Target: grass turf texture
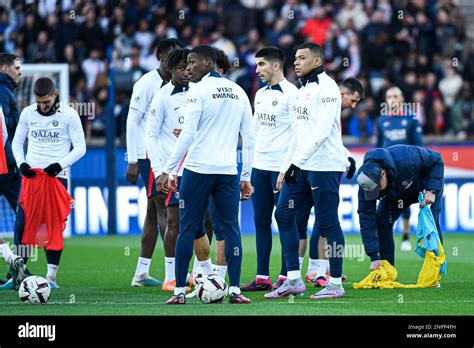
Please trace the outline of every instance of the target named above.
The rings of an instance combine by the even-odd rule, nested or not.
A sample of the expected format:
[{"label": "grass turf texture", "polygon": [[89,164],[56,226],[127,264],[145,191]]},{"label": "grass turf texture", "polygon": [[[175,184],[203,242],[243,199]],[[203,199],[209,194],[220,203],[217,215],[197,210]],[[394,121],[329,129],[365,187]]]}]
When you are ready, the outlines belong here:
[{"label": "grass turf texture", "polygon": [[[307,284],[307,291],[304,297],[269,300],[263,298],[264,292],[245,293],[254,303],[247,305],[229,305],[226,298],[222,304],[204,305],[195,298],[189,299],[185,306],[171,306],[164,303],[172,294],[158,288],[134,288],[130,286],[140,250],[140,237],[107,237],[85,238],[77,237],[67,240],[58,276],[59,289],[53,291],[48,305],[27,305],[20,302],[16,291],[0,291],[0,315],[267,315],[472,315],[474,311],[474,235],[451,234],[445,237],[445,248],[448,259],[447,276],[443,277],[441,289],[432,289],[354,290],[351,283],[359,281],[368,274],[369,260],[366,256],[362,262],[354,258],[344,260],[344,272],[349,278],[345,283],[346,297],[338,299],[309,300],[309,296],[317,291],[311,284]],[[400,235],[396,235],[396,265],[399,273],[398,280],[403,283],[416,283],[418,273],[423,261],[415,252],[403,253],[399,252]],[[255,240],[253,235],[243,235],[244,255],[242,269],[241,284],[245,284],[255,276],[256,266]],[[161,280],[164,276],[163,246],[160,240],[151,265],[151,275]],[[275,281],[280,268],[280,242],[276,236],[273,241],[273,252],[271,260],[271,280]],[[38,262],[29,262],[28,266],[32,273],[44,276],[46,272],[46,264],[44,252],[40,250]],[[361,244],[360,235],[346,235],[346,245]],[[303,265],[303,273],[307,270],[308,257]],[[6,268],[0,268],[2,275],[6,273]]]}]

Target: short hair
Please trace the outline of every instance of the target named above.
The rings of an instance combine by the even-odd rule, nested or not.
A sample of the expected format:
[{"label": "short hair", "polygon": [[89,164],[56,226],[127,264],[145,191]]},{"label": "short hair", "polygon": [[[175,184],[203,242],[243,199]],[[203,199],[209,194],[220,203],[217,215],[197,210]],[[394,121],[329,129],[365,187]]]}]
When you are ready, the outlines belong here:
[{"label": "short hair", "polygon": [[307,48],[313,53],[317,56],[321,58],[321,59],[324,64],[324,53],[323,48],[319,45],[315,43],[311,42],[306,42],[299,46],[297,49],[305,49]]},{"label": "short hair", "polygon": [[172,38],[168,39],[164,39],[160,41],[157,45],[156,54],[156,58],[159,59],[159,55],[168,51],[171,49],[178,48],[183,48],[183,45],[178,39]]},{"label": "short hair", "polygon": [[273,62],[277,62],[279,63],[282,70],[285,62],[285,56],[283,52],[280,48],[272,46],[268,46],[270,47],[265,47],[261,49],[256,53],[255,57],[258,58],[263,58],[273,63]]},{"label": "short hair", "polygon": [[342,86],[348,89],[351,93],[358,92],[360,98],[364,98],[364,89],[360,81],[357,79],[353,77],[349,77],[342,81],[341,86]]},{"label": "short hair", "polygon": [[3,52],[4,53],[0,53],[0,67],[6,65],[10,66],[13,65],[15,60],[19,59],[20,58],[16,55],[11,53]]},{"label": "short hair", "polygon": [[183,61],[187,64],[187,57],[191,50],[187,49],[177,49],[173,51],[172,51],[168,57],[167,61],[166,61],[168,69],[170,70],[175,68],[176,67]]},{"label": "short hair", "polygon": [[403,92],[402,91],[399,87],[395,86],[393,86],[389,88],[385,91],[385,97],[389,91],[394,91],[398,94],[404,98]]},{"label": "short hair", "polygon": [[231,68],[231,65],[228,57],[224,51],[218,48],[214,48],[217,57],[216,60],[216,65],[220,68],[222,69],[224,74],[228,72]]},{"label": "short hair", "polygon": [[215,49],[212,47],[208,45],[198,45],[192,49],[190,53],[194,53],[200,57],[204,59],[204,58],[208,58],[212,60],[215,63],[217,59],[217,55]]},{"label": "short hair", "polygon": [[52,96],[56,90],[53,80],[47,77],[44,77],[37,79],[34,85],[34,92],[35,96],[42,97],[48,95],[48,96]]}]

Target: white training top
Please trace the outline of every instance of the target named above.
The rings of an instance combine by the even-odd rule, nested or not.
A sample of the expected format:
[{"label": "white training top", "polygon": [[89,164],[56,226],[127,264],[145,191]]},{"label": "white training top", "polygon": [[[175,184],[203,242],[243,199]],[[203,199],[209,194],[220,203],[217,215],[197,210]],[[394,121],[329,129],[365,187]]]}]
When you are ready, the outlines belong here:
[{"label": "white training top", "polygon": [[296,143],[291,146],[290,157],[290,162],[304,170],[315,171],[334,171],[345,172],[348,161],[347,162],[346,151],[342,141],[340,122],[341,122],[341,97],[339,88],[336,82],[324,72],[317,75],[318,81],[313,80],[308,82],[298,90],[298,94],[294,108],[297,125],[296,130]]},{"label": "white training top", "polygon": [[151,102],[146,128],[147,136],[147,151],[153,172],[157,178],[162,173],[163,167],[171,153],[178,139],[173,133],[173,129],[177,128],[182,129],[184,122],[184,117],[186,109],[186,97],[189,87],[183,88],[176,87],[170,82],[160,89]]},{"label": "white training top", "polygon": [[1,120],[0,118],[1,126],[2,136],[3,146],[4,146],[8,138],[8,133],[5,121],[3,110],[0,104],[0,108]]},{"label": "white training top", "polygon": [[158,70],[154,70],[145,74],[134,84],[132,96],[130,102],[126,128],[127,154],[129,164],[132,163],[137,162],[138,159],[147,159],[146,148],[146,122],[151,102],[154,96],[165,83],[158,72]]},{"label": "white training top", "polygon": [[[67,168],[79,160],[86,153],[86,147],[83,129],[81,123],[78,113],[71,107],[63,105],[51,116],[43,116],[37,112],[37,104],[32,104],[22,110],[12,143],[12,150],[18,167],[25,162],[33,168],[39,168],[43,169],[54,163],[59,163],[63,169],[56,177],[67,178]],[[24,144],[26,139],[28,139],[26,158],[24,152]]]},{"label": "white training top", "polygon": [[250,181],[255,136],[250,102],[244,90],[238,85],[215,72],[211,72],[203,77],[201,81],[191,86],[188,92],[184,126],[173,151],[165,165],[164,172],[170,174],[176,174],[176,167],[184,154],[188,151],[184,166],[188,170],[203,174],[222,174],[233,175],[237,174],[237,151],[239,131],[242,137],[242,156],[243,168],[241,176],[241,181]]},{"label": "white training top", "polygon": [[280,171],[283,161],[286,157],[288,148],[292,135],[292,124],[294,121],[292,109],[299,89],[285,79],[274,86],[265,86],[257,91],[254,102],[255,109],[254,116],[256,131],[256,141],[253,167],[264,170],[275,171]]}]

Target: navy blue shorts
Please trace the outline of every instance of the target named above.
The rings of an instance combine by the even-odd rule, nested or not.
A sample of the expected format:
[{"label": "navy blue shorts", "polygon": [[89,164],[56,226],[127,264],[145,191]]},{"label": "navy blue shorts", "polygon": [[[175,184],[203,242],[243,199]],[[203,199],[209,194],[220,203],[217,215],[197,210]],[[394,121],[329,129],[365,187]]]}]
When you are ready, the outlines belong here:
[{"label": "navy blue shorts", "polygon": [[151,164],[149,159],[138,159],[138,165],[139,173],[145,185],[147,193],[147,197],[149,198],[158,194],[158,192],[156,188],[156,185],[155,176],[151,168]]}]

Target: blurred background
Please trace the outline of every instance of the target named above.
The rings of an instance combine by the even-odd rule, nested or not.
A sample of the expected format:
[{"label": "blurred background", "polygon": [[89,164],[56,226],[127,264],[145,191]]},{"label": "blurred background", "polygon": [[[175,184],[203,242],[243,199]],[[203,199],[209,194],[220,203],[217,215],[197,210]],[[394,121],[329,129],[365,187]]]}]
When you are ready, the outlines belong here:
[{"label": "blurred background", "polygon": [[[342,129],[345,143],[360,163],[365,152],[374,146],[377,120],[386,90],[391,86],[397,86],[402,90],[406,103],[412,103],[422,129],[425,146],[441,151],[447,166],[446,214],[442,218],[444,228],[449,231],[474,231],[474,99],[472,90],[474,78],[474,2],[470,0],[335,0],[200,0],[192,1],[140,0],[134,1],[0,0],[0,50],[17,54],[27,64],[67,63],[69,79],[69,102],[93,104],[93,113],[81,115],[89,152],[72,170],[71,188],[76,204],[72,218],[72,234],[79,235],[117,233],[122,234],[139,233],[145,212],[146,200],[143,188],[131,186],[125,181],[126,165],[125,140],[127,112],[133,84],[145,73],[160,66],[154,55],[157,43],[163,38],[177,38],[190,48],[198,44],[209,44],[225,50],[232,65],[228,77],[243,87],[251,99],[261,84],[255,72],[255,52],[266,45],[279,46],[287,56],[285,71],[288,81],[296,82],[293,66],[295,50],[302,42],[313,41],[324,47],[326,71],[339,82],[348,77],[357,77],[364,85],[365,97],[354,110],[345,110],[342,115]],[[354,181],[345,181],[341,193],[341,222],[345,231],[358,231]],[[252,232],[251,207],[246,201],[241,210],[243,230]],[[416,224],[416,214],[412,214],[412,225]]]}]

